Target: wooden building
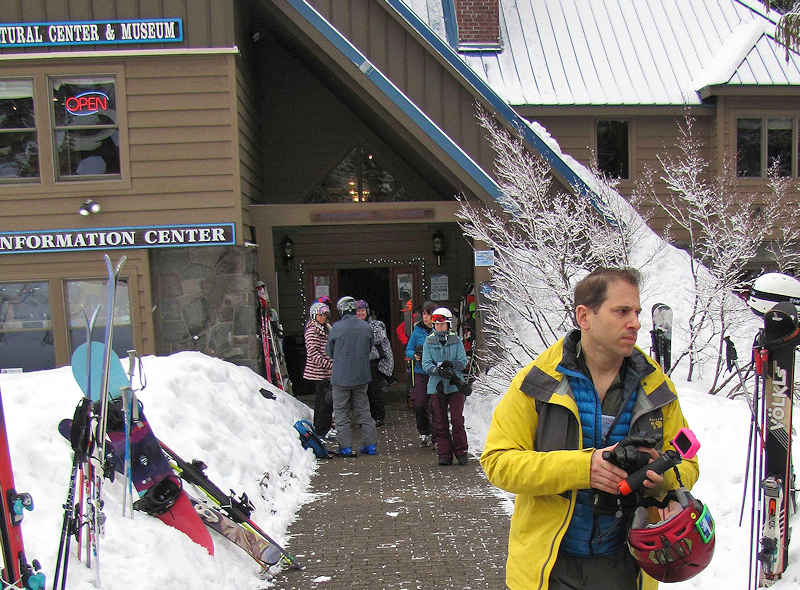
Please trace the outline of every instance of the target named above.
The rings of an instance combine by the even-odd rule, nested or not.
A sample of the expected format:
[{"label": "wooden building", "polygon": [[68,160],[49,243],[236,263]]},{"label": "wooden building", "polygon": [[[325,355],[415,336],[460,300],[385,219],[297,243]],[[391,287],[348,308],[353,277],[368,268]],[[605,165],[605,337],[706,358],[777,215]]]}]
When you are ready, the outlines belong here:
[{"label": "wooden building", "polygon": [[[118,353],[132,347],[145,355],[197,350],[258,369],[261,363],[255,282],[264,280],[285,328],[287,353],[295,376],[302,364],[302,328],[310,301],[322,295],[362,297],[393,328],[409,295],[416,305],[429,297],[455,308],[467,284],[486,280],[487,268],[474,265],[473,247],[458,230],[455,194],[492,204],[499,195],[490,151],[474,115],[477,101],[507,125],[521,129],[531,148],[545,156],[561,185],[582,185],[583,167],[560,153],[543,131],[526,124],[524,117],[546,123],[565,149],[584,162],[598,128],[617,133],[621,127],[600,122],[624,120],[632,170],[644,153],[672,140],[670,122],[680,110],[676,104],[556,103],[514,94],[505,83],[525,86],[531,80],[511,77],[508,59],[518,59],[517,43],[532,32],[510,22],[511,9],[541,12],[554,3],[444,0],[155,0],[126,1],[0,0],[0,368],[32,370],[69,364],[71,351],[85,339],[84,313],[103,301],[104,255],[127,256],[116,314]],[[708,137],[732,138],[731,108],[743,99],[708,100],[731,90],[712,84],[704,86],[693,109],[703,117]],[[548,64],[567,53],[542,45]],[[563,2],[565,14],[580,14],[581,1]],[[796,91],[791,78],[771,101]],[[743,0],[719,0],[713,4],[747,5]],[[758,95],[751,108],[768,104]],[[396,346],[396,367],[404,366]],[[102,338],[102,316],[95,338]]]}]

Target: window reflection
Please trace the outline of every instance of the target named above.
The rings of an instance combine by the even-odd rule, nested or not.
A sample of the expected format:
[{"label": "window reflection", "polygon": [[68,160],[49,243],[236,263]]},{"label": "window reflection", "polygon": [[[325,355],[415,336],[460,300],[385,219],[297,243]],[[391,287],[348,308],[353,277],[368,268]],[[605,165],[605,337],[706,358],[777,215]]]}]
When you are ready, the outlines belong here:
[{"label": "window reflection", "polygon": [[47,282],[22,282],[18,283],[0,283],[0,369],[7,370],[21,369],[27,372],[53,368],[55,364],[55,354],[49,303],[49,291]]},{"label": "window reflection", "polygon": [[0,179],[38,179],[39,173],[38,148],[34,114],[33,87],[31,80],[0,80]]},{"label": "window reflection", "polygon": [[[94,309],[100,307],[91,339],[95,341],[103,341],[107,319],[105,307],[106,295],[106,280],[71,280],[65,282],[65,292],[70,343],[70,356],[78,346],[87,341],[87,316],[91,316]],[[133,342],[128,285],[126,279],[119,279],[117,286],[114,315],[113,350],[123,359],[129,350],[133,348]]]}]

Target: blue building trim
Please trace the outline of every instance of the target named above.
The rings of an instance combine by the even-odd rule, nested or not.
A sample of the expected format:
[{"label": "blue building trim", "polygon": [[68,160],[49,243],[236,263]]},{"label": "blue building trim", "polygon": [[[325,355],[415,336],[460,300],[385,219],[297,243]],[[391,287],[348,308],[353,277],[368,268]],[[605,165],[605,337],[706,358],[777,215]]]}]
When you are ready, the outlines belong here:
[{"label": "blue building trim", "polygon": [[455,49],[458,45],[458,31],[455,10],[453,0],[442,0],[443,15],[447,40],[451,47]]},{"label": "blue building trim", "polygon": [[360,70],[374,85],[380,91],[398,107],[429,137],[455,161],[476,182],[495,200],[501,200],[502,193],[498,184],[453,140],[379,70],[343,35],[329,23],[312,7],[304,0],[287,0],[290,5],[309,23],[327,39],[337,50]]}]

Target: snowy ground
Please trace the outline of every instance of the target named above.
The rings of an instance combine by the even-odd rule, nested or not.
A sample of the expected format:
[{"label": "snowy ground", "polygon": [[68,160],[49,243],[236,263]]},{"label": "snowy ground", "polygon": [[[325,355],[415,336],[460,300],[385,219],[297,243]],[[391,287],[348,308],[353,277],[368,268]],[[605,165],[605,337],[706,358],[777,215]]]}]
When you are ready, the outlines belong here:
[{"label": "snowy ground", "polygon": [[[275,389],[276,400],[266,400],[257,391],[268,384],[249,370],[191,351],[168,356],[144,358],[147,387],[139,393],[155,433],[187,459],[200,458],[208,464],[208,474],[224,489],[246,491],[255,504],[254,521],[280,542],[287,542],[286,530],[301,504],[312,499],[307,492],[316,463],[310,452],[303,452],[292,425],[296,419],[311,416],[308,407]],[[50,588],[71,461],[70,447],[55,430],[60,418],[70,416],[81,394],[68,368],[0,377],[18,490],[32,492],[37,507],[25,517],[23,528],[28,556],[42,561]],[[254,589],[268,586],[258,577],[259,567],[243,552],[220,537],[214,536],[216,553],[213,558],[178,531],[138,512],[133,521],[121,517],[121,482],[105,485],[107,528],[101,547],[101,577],[105,589],[190,587],[194,590],[227,588]],[[717,524],[716,554],[710,566],[698,577],[675,587],[703,589],[746,588],[749,526],[738,527],[750,410],[743,401],[707,396],[701,386],[678,382],[684,413],[701,441],[701,477],[694,491],[711,509]],[[466,413],[472,451],[480,450],[496,397],[475,394],[468,399]],[[67,587],[76,590],[94,588],[94,573],[72,558]],[[800,581],[800,542],[791,547],[789,570],[775,589],[797,588]]]}]

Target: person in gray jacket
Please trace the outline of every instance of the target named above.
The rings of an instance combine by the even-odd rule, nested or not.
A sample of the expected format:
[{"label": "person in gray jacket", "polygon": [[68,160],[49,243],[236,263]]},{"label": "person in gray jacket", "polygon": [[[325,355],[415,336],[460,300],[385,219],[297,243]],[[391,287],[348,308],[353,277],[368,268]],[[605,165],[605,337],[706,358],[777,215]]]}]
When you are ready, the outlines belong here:
[{"label": "person in gray jacket", "polygon": [[334,324],[329,334],[325,353],[333,359],[331,380],[334,411],[336,421],[337,435],[340,447],[339,455],[354,457],[351,422],[351,409],[355,419],[361,426],[362,444],[360,453],[373,455],[377,453],[377,433],[375,423],[370,413],[367,389],[371,376],[369,357],[373,342],[372,330],[369,324],[356,317],[356,301],[351,297],[343,297],[338,301],[337,306],[341,319]]}]

